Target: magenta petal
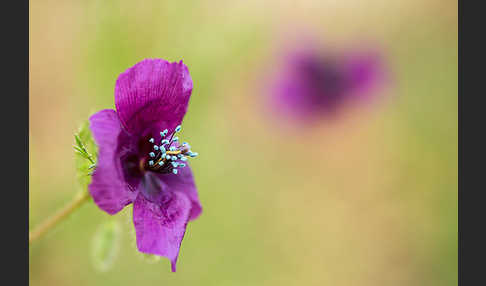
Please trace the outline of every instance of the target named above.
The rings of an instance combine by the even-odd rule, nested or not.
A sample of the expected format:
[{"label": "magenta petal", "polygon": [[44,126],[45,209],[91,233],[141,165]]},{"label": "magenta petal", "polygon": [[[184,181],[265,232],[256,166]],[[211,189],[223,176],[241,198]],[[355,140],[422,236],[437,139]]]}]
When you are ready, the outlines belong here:
[{"label": "magenta petal", "polygon": [[185,194],[178,192],[166,192],[163,202],[157,204],[149,201],[140,192],[135,201],[133,207],[133,220],[136,232],[138,250],[145,253],[158,255],[166,257],[170,259],[172,268],[172,272],[176,272],[176,264],[181,243],[184,236],[191,208],[191,203]]},{"label": "magenta petal", "polygon": [[176,126],[180,124],[186,112],[193,85],[187,66],[180,61],[179,63],[171,63],[162,59],[145,59],[120,74],[116,82],[115,91],[115,105],[121,121],[130,133],[142,133],[147,127],[160,126],[173,130]]},{"label": "magenta petal", "polygon": [[350,86],[354,91],[363,92],[368,91],[377,85],[383,83],[385,77],[383,68],[379,56],[375,53],[366,53],[354,53],[347,56],[346,63],[346,67],[348,70]]},{"label": "magenta petal", "polygon": [[98,112],[90,117],[90,125],[95,141],[98,146],[98,159],[96,167],[92,177],[92,181],[88,188],[90,193],[98,207],[110,214],[114,214],[120,211],[123,207],[132,202],[135,198],[135,193],[129,190],[124,180],[116,150],[117,150],[117,140],[118,136],[122,130],[120,121],[117,114],[114,110],[106,109]]},{"label": "magenta petal", "polygon": [[191,221],[195,219],[200,215],[202,211],[202,207],[199,199],[197,190],[192,173],[190,166],[186,163],[187,167],[179,168],[178,170],[178,174],[176,175],[170,173],[168,174],[159,175],[159,178],[169,187],[171,191],[184,193],[190,200],[192,204],[189,220]]}]

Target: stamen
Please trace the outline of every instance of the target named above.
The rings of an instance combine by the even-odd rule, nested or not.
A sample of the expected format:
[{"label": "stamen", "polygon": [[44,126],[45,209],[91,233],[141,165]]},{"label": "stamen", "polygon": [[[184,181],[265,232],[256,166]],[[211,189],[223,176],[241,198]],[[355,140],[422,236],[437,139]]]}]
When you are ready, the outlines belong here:
[{"label": "stamen", "polygon": [[192,147],[188,144],[190,143],[185,142],[184,141],[182,145],[189,149]]},{"label": "stamen", "polygon": [[163,137],[165,137],[167,135],[168,131],[166,128],[164,131],[160,132],[160,136]]},{"label": "stamen", "polygon": [[164,146],[162,145],[160,146],[159,146],[161,153],[166,153],[166,150]]},{"label": "stamen", "polygon": [[[153,149],[160,152],[149,152],[148,156],[154,160],[148,160],[149,170],[160,173],[169,173],[178,174],[178,167],[181,168],[186,167],[187,164],[181,162],[187,162],[189,157],[195,158],[199,154],[191,151],[191,147],[188,142],[183,142],[181,146],[176,142],[180,141],[179,137],[173,135],[182,130],[181,125],[178,125],[168,137],[168,128],[159,133],[161,137],[160,145],[153,145]],[[150,138],[149,143],[155,143],[155,138]]]}]

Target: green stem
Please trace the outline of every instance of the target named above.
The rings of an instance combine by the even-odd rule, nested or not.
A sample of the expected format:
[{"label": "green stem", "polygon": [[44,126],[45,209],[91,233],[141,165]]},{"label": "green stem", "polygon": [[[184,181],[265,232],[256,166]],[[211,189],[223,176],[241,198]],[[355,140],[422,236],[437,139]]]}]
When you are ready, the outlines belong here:
[{"label": "green stem", "polygon": [[39,225],[32,231],[29,232],[29,244],[33,242],[52,228],[61,221],[69,216],[73,212],[77,209],[85,202],[91,197],[88,191],[84,191],[79,195],[77,196],[69,203],[62,209]]}]

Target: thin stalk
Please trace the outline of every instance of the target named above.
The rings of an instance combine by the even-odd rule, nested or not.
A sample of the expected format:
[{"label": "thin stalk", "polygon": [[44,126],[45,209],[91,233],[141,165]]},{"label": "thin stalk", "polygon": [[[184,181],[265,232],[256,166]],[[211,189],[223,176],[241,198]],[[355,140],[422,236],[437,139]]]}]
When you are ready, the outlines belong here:
[{"label": "thin stalk", "polygon": [[85,191],[78,195],[69,203],[62,209],[47,219],[33,230],[29,232],[29,244],[36,240],[60,222],[66,218],[72,213],[80,207],[85,202],[90,198],[89,192]]}]

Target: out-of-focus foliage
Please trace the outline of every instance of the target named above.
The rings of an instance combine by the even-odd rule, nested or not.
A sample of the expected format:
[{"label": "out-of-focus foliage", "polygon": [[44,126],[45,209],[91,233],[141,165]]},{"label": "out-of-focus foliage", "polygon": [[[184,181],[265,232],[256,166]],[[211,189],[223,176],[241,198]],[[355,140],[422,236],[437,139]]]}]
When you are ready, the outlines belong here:
[{"label": "out-of-focus foliage", "polygon": [[113,264],[118,253],[120,245],[120,237],[121,227],[117,219],[111,218],[101,223],[99,227],[93,238],[91,249],[92,258],[94,267],[98,270],[103,272],[109,270]]}]

